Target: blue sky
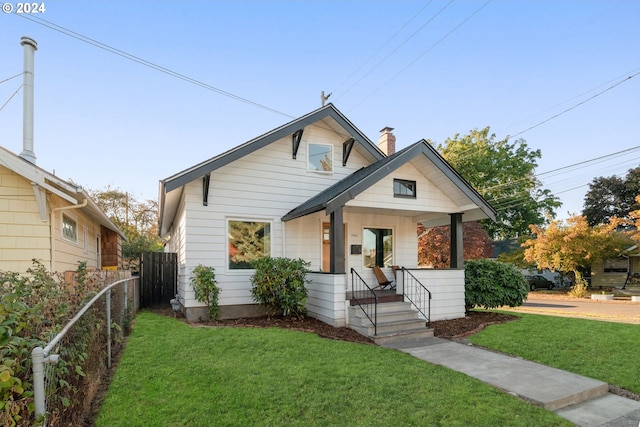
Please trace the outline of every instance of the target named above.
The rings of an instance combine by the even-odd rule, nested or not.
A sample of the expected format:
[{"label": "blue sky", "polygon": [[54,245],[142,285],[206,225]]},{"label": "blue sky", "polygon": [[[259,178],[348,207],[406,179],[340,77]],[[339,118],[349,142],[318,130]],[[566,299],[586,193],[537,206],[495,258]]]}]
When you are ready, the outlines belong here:
[{"label": "blue sky", "polygon": [[[85,1],[45,1],[45,13],[30,16],[0,13],[0,82],[22,72],[21,36],[29,36],[39,43],[35,58],[35,152],[39,166],[91,189],[116,188],[134,193],[139,199],[157,199],[158,181],[320,107],[320,92],[333,93],[329,100],[374,142],[384,126],[394,127],[398,149],[424,138],[441,144],[449,137],[489,126],[499,140],[510,134],[525,139],[530,149],[543,151],[536,171],[545,185],[565,203],[557,214],[580,213],[588,182],[599,176],[623,175],[640,164],[640,90],[640,75],[624,80],[640,72],[640,1],[522,1],[512,0],[356,1]],[[22,148],[22,92],[0,109],[0,144],[18,154]],[[69,36],[68,30],[208,85],[203,88]],[[23,81],[18,77],[0,84],[0,107],[6,103]],[[587,161],[624,150],[629,152],[596,162]],[[583,166],[545,173],[584,161]],[[217,89],[245,100],[223,95]]]}]

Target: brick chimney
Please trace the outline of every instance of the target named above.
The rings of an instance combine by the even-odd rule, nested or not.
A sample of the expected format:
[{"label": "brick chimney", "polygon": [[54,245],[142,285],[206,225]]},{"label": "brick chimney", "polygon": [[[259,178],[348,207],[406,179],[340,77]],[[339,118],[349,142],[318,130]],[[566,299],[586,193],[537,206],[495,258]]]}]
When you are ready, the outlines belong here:
[{"label": "brick chimney", "polygon": [[393,128],[389,127],[385,127],[380,131],[381,133],[380,137],[378,141],[378,146],[382,152],[388,156],[395,153],[395,145],[396,139],[392,132]]}]

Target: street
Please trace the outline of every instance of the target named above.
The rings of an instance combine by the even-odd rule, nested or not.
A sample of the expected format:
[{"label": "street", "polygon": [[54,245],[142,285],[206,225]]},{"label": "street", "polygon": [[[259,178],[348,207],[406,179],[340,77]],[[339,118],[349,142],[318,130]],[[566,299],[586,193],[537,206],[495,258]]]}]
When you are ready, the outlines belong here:
[{"label": "street", "polygon": [[520,307],[513,308],[509,307],[502,307],[501,310],[538,314],[580,318],[625,323],[640,324],[640,302],[620,301],[616,300],[612,301],[595,301],[587,299],[582,299],[572,298],[561,295],[538,294],[534,292],[530,292],[528,298],[524,304]]}]

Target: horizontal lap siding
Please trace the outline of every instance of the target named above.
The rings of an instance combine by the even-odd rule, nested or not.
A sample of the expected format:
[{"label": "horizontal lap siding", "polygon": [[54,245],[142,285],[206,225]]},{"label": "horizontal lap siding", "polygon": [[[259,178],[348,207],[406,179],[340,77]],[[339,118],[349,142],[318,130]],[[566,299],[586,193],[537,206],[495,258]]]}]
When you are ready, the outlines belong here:
[{"label": "horizontal lap siding", "polygon": [[464,302],[465,298],[464,281],[464,270],[446,270],[417,269],[410,272],[432,293],[431,308],[431,320],[433,321],[460,318],[465,316],[465,309]]},{"label": "horizontal lap siding", "polygon": [[[397,209],[420,211],[446,212],[455,210],[456,206],[451,199],[411,165],[407,163],[389,175],[385,177],[357,196],[355,199],[348,202],[346,206],[375,206],[376,208]],[[413,198],[394,197],[393,188],[393,179],[400,179],[416,181],[417,197]]]},{"label": "horizontal lap siding", "polygon": [[346,322],[345,301],[346,297],[345,292],[345,287],[346,275],[337,275],[316,273],[312,273],[307,276],[312,282],[307,286],[308,290],[307,309],[309,315],[337,327],[345,326]]},{"label": "horizontal lap siding", "polygon": [[[202,305],[197,302],[189,284],[190,271],[198,264],[215,267],[218,284],[221,289],[220,305],[253,304],[250,294],[252,271],[228,271],[227,265],[228,247],[227,224],[228,219],[264,221],[271,221],[271,256],[312,259],[315,269],[319,269],[321,245],[320,236],[320,220],[316,217],[302,227],[281,223],[280,218],[292,209],[341,179],[368,164],[361,155],[354,150],[346,168],[342,166],[342,147],[343,139],[333,132],[313,125],[305,129],[296,160],[292,159],[292,145],[290,136],[282,139],[216,170],[211,175],[207,206],[203,205],[202,179],[197,179],[185,186],[184,204],[180,208],[186,211],[184,246],[177,249],[184,252],[184,258],[179,254],[181,265],[180,287],[187,307]],[[334,144],[333,156],[334,174],[307,172],[307,146],[309,142]],[[283,242],[283,234],[288,242]]]}]

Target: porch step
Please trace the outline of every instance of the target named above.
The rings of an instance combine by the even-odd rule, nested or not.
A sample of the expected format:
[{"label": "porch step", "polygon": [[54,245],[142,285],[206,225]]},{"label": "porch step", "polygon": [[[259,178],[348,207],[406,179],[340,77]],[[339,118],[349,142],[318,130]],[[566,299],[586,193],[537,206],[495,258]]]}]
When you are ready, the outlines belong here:
[{"label": "porch step", "polygon": [[[378,298],[378,303],[401,302],[404,300],[403,295],[397,294],[395,290],[376,290],[375,293]],[[369,296],[369,292],[366,293],[362,292],[358,295],[359,299],[357,302],[352,296],[351,292],[347,292],[347,297],[350,301],[350,306],[357,306],[358,303],[363,304],[371,304],[375,302],[374,298]]]},{"label": "porch step", "polygon": [[404,302],[392,302],[388,303],[378,304],[377,323],[377,334],[372,323],[358,306],[352,306],[349,310],[349,323],[348,327],[365,336],[369,337],[379,344],[387,343],[401,340],[416,339],[424,338],[433,336],[433,329],[427,328],[424,320],[418,317],[418,312],[412,309],[410,303]]}]

